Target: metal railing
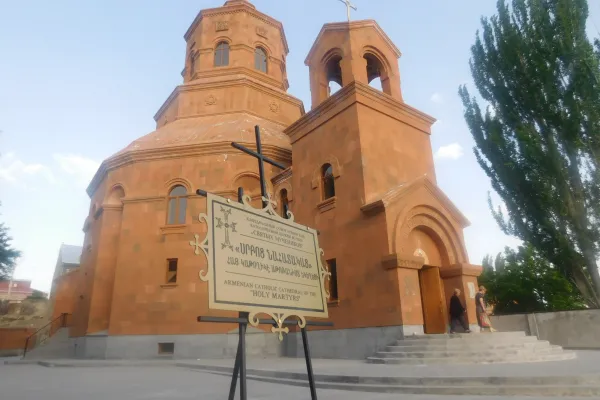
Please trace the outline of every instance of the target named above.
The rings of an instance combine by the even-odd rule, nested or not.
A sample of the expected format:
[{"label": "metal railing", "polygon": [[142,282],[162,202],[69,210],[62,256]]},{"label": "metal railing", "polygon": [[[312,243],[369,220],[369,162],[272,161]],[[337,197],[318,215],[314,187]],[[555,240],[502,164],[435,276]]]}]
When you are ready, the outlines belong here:
[{"label": "metal railing", "polygon": [[30,351],[36,347],[44,343],[54,335],[59,329],[69,327],[70,325],[72,314],[64,313],[59,316],[42,327],[35,332],[26,339],[25,344],[23,350],[23,358]]}]

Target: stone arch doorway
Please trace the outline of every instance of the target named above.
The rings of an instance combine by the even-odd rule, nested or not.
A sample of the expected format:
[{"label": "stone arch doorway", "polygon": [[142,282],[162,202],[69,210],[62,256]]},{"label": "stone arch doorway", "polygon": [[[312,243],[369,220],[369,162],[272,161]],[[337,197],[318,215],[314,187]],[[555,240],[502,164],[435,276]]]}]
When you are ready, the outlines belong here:
[{"label": "stone arch doorway", "polygon": [[463,253],[461,243],[457,234],[444,216],[436,209],[426,206],[417,206],[398,220],[398,228],[396,232],[396,252],[405,258],[415,260],[414,280],[419,284],[419,298],[414,300],[418,302],[411,307],[420,307],[423,331],[427,334],[439,334],[447,332],[448,322],[448,308],[444,275],[453,265],[463,262]]}]

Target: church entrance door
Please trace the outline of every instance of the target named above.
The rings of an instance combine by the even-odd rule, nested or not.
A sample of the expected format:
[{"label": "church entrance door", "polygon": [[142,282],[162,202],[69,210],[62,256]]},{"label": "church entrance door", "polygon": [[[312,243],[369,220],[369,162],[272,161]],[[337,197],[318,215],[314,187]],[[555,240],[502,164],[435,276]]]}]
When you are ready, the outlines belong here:
[{"label": "church entrance door", "polygon": [[442,281],[440,275],[440,268],[426,265],[419,271],[419,275],[424,322],[424,330],[426,334],[442,334],[447,332],[447,316],[445,304],[445,299]]}]

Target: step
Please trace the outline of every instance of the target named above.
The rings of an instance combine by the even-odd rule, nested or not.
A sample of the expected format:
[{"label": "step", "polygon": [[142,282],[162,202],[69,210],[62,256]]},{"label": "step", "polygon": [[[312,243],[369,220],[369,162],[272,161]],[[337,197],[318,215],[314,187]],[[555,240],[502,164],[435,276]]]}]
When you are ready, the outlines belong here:
[{"label": "step", "polygon": [[382,358],[421,358],[425,359],[430,358],[456,357],[465,358],[497,358],[516,357],[532,355],[551,354],[555,354],[563,352],[562,348],[558,347],[550,347],[542,349],[538,349],[534,351],[528,350],[508,350],[486,351],[426,351],[422,352],[414,351],[404,351],[396,352],[386,351],[376,353],[375,357]]},{"label": "step", "polygon": [[[557,397],[595,397],[600,396],[600,385],[592,385],[586,386],[577,384],[571,385],[510,385],[490,385],[464,386],[452,385],[448,386],[426,385],[403,385],[325,382],[316,380],[315,386],[320,389],[331,389],[360,392],[383,393],[417,394],[440,395],[503,396],[534,396]],[[247,379],[263,382],[283,384],[291,386],[308,387],[307,379],[278,378],[260,375],[248,374]],[[230,376],[230,372],[209,372],[213,374],[223,376]]]},{"label": "step", "polygon": [[[600,374],[582,375],[538,376],[423,376],[364,376],[333,374],[324,374],[316,373],[314,377],[316,382],[345,383],[355,384],[402,385],[414,386],[418,385],[439,386],[465,386],[498,385],[518,386],[523,385],[571,385],[600,386]],[[257,376],[284,379],[307,380],[307,372],[302,372],[248,368],[246,373]],[[233,367],[206,365],[183,362],[178,362],[175,366],[208,372],[218,372],[232,374]]]},{"label": "step", "polygon": [[367,363],[380,364],[422,365],[437,364],[482,364],[505,363],[529,363],[567,360],[576,358],[576,354],[571,352],[563,352],[546,354],[537,354],[533,353],[526,355],[521,354],[513,357],[508,356],[504,357],[453,357],[431,358],[393,358],[371,357],[367,358]]},{"label": "step", "polygon": [[424,351],[467,350],[474,350],[472,351],[491,349],[503,350],[524,349],[531,349],[531,350],[549,347],[550,345],[549,341],[534,341],[536,342],[512,343],[473,343],[469,342],[461,343],[425,344],[401,343],[403,344],[387,346],[385,351]]},{"label": "step", "polygon": [[404,336],[405,340],[433,339],[446,339],[469,338],[517,338],[528,337],[524,331],[517,331],[513,332],[505,332],[483,333],[471,333],[439,334],[411,335]]},{"label": "step", "polygon": [[474,334],[472,338],[465,338],[461,337],[453,338],[430,338],[408,339],[401,339],[396,341],[396,344],[400,345],[405,344],[420,344],[424,345],[429,344],[437,344],[450,343],[454,344],[471,343],[481,344],[486,343],[507,344],[535,342],[539,340],[534,336],[527,336],[511,338],[506,337],[490,338],[481,338],[475,337],[480,335]]}]

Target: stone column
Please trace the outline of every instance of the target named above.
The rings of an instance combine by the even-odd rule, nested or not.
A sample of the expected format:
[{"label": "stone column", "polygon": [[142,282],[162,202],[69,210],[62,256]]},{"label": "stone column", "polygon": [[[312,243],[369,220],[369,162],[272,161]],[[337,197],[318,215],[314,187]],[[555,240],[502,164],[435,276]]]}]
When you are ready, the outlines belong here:
[{"label": "stone column", "polygon": [[424,266],[424,259],[419,257],[394,254],[385,257],[382,263],[385,269],[396,269],[399,288],[399,307],[401,314],[403,332],[405,336],[410,336],[414,334],[424,334],[424,324],[419,275],[419,270]]}]

